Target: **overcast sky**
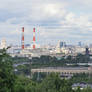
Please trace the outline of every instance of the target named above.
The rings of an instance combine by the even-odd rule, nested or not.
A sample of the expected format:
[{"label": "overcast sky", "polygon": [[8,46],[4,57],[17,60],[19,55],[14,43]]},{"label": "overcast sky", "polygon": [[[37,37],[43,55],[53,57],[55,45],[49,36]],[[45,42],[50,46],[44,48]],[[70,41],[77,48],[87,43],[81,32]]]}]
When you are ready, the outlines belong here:
[{"label": "overcast sky", "polygon": [[49,43],[57,43],[58,40],[65,41],[69,43],[77,43],[78,41],[82,41],[85,43],[92,43],[92,0],[0,0],[0,41],[2,38],[6,38],[7,39],[7,43],[19,44],[21,41],[20,42],[21,34],[21,27],[24,26],[25,28],[25,43],[30,43],[31,45],[32,39],[32,30],[34,26],[36,29],[36,35],[37,43],[44,43],[42,44]]}]

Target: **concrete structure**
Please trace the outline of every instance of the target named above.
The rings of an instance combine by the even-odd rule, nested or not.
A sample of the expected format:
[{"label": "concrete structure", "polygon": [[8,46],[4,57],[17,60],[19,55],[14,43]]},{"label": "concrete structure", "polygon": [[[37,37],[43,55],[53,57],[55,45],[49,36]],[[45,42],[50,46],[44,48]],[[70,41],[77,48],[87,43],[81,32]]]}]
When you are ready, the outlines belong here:
[{"label": "concrete structure", "polygon": [[39,57],[43,55],[50,55],[50,54],[49,50],[45,49],[36,48],[34,49],[25,49],[20,52],[20,56],[23,57],[21,56],[25,57],[29,57],[30,58],[35,57]]},{"label": "concrete structure", "polygon": [[69,54],[70,53],[69,48],[65,47],[62,47],[61,50],[61,52],[65,54]]},{"label": "concrete structure", "polygon": [[31,70],[32,73],[39,72],[52,73],[52,72],[65,74],[69,74],[82,73],[92,73],[92,68],[90,67],[86,68],[88,67],[62,67],[64,68],[60,67],[55,67],[57,68],[51,67],[46,67],[48,68],[44,68],[32,69]]},{"label": "concrete structure", "polygon": [[74,53],[85,53],[85,47],[75,46],[75,50]]}]

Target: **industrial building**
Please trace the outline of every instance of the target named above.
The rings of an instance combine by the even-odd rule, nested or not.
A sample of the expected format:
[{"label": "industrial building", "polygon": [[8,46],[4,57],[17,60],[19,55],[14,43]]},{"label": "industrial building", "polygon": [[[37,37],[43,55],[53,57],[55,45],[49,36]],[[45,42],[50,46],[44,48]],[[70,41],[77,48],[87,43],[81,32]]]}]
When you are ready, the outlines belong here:
[{"label": "industrial building", "polygon": [[[30,46],[30,44],[26,45],[25,42],[25,36],[24,38],[25,31],[24,27],[22,27],[22,31],[21,44],[20,46],[16,45],[16,46],[11,45],[13,46],[9,46],[12,48],[9,48],[7,52],[13,57],[17,56],[20,57],[30,57],[28,58],[36,57],[40,57],[42,55],[49,55],[53,57],[53,56],[60,57],[64,56],[64,55],[68,56],[69,55],[75,55],[75,56],[79,53],[85,54],[86,53],[90,53],[92,52],[92,48],[90,46],[89,51],[90,52],[87,52],[87,48],[84,46],[82,46],[78,45],[80,46],[75,45],[77,46],[71,45],[70,46],[65,44],[67,43],[59,40],[56,46],[49,46],[51,45],[43,46],[39,46],[41,45],[37,46],[36,42],[36,38],[35,31],[36,33],[36,28],[33,28],[33,44],[32,42]],[[0,49],[7,48],[6,40],[4,38],[1,42],[0,47]]]}]

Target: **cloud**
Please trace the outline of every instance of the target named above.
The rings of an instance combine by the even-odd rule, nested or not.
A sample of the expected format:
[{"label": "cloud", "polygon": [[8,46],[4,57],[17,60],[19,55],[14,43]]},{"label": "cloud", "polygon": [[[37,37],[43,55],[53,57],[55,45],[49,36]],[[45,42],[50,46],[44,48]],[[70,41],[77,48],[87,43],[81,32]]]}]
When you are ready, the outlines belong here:
[{"label": "cloud", "polygon": [[[88,14],[87,9],[89,12],[89,4],[90,6],[92,2],[89,0],[76,0],[78,1],[73,0],[69,1],[70,0],[45,0],[47,1],[39,0],[2,0],[4,1],[0,1],[0,30],[1,34],[0,35],[1,39],[3,36],[6,37],[10,43],[14,41],[9,41],[12,37],[14,37],[13,40],[17,39],[16,44],[18,40],[19,42],[18,38],[21,38],[21,27],[24,26],[25,28],[25,38],[27,44],[27,42],[31,43],[32,39],[32,33],[33,27],[36,27],[37,31],[37,37],[39,42],[42,41],[46,40],[44,39],[56,40],[60,40],[58,39],[65,40],[70,40],[74,41],[87,39],[85,40],[91,40],[92,28],[92,14],[90,11]],[[81,7],[83,6],[84,7],[81,12]],[[91,5],[90,8],[92,9]]]}]

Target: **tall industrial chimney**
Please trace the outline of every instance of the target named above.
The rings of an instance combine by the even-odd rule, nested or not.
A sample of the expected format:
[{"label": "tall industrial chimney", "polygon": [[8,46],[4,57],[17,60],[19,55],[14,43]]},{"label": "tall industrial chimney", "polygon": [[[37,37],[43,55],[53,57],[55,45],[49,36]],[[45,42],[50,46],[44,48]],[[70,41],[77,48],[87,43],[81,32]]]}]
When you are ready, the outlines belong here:
[{"label": "tall industrial chimney", "polygon": [[24,48],[24,27],[22,27],[22,51]]},{"label": "tall industrial chimney", "polygon": [[35,39],[36,41],[35,36],[35,28],[33,28],[33,48],[34,50],[36,48],[35,43]]}]

